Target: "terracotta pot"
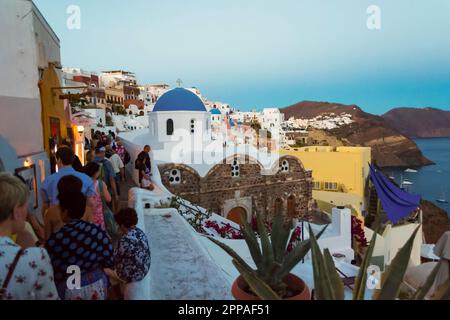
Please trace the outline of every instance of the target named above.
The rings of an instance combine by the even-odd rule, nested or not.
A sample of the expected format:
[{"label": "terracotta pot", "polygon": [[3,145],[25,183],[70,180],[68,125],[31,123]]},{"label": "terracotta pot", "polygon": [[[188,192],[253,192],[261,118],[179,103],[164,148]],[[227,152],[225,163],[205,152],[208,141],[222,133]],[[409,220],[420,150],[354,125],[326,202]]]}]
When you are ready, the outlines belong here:
[{"label": "terracotta pot", "polygon": [[[289,289],[296,292],[300,292],[295,296],[291,297],[283,300],[311,300],[310,290],[304,281],[300,278],[292,274],[288,274],[284,279],[284,282],[287,284]],[[260,298],[244,290],[249,287],[248,286],[245,280],[242,276],[239,276],[234,282],[232,286],[232,293],[233,297],[237,300],[261,300]]]}]

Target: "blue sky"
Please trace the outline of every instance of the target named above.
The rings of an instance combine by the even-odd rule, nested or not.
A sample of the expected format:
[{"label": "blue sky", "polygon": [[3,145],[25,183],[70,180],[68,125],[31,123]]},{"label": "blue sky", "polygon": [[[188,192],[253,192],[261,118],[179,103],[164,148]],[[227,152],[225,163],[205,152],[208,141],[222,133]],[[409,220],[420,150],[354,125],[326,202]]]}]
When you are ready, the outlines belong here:
[{"label": "blue sky", "polygon": [[[177,78],[181,78],[186,86],[196,86],[210,99],[229,103],[242,110],[267,107],[283,107],[304,100],[328,101],[357,104],[368,112],[381,114],[394,107],[437,107],[450,110],[450,1],[444,0],[340,0],[226,0],[128,0],[34,0],[61,40],[62,63],[66,67],[80,67],[87,70],[122,69],[136,72],[140,83],[167,83],[174,86]],[[81,30],[69,30],[65,24],[69,16],[66,12],[68,5],[78,5],[81,10]],[[366,11],[369,5],[378,5],[381,10],[381,30],[369,30],[365,24],[369,16]]]}]

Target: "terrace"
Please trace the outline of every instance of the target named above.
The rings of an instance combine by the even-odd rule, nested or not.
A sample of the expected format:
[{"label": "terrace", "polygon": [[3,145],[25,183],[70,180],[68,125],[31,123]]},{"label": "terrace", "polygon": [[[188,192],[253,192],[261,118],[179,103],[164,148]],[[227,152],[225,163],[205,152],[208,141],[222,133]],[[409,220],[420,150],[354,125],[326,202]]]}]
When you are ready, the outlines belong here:
[{"label": "terrace", "polygon": [[[158,188],[151,192],[137,188],[132,188],[129,194],[129,205],[134,207],[137,211],[139,216],[139,227],[145,231],[149,239],[152,255],[152,265],[149,275],[133,289],[132,299],[158,299],[179,300],[184,299],[201,300],[232,299],[231,288],[233,281],[240,275],[231,261],[231,257],[207,239],[206,235],[198,232],[192,227],[178,210],[174,208],[160,208],[161,202],[168,199],[164,191]],[[336,253],[335,264],[337,269],[348,277],[355,277],[359,269],[348,262],[354,253],[349,246],[350,240],[350,230],[346,230],[346,223],[350,229],[349,212],[335,210],[333,216],[333,223],[318,242],[322,248],[328,247],[332,253]],[[301,277],[312,290],[314,286],[312,265],[310,254],[291,271],[296,275]],[[254,266],[248,249],[244,240],[223,239],[219,237],[220,241],[224,242],[239,254],[249,265]],[[210,219],[218,223],[233,223],[217,215],[213,214]],[[351,289],[346,287],[346,299],[351,297]],[[317,225],[312,225],[314,232],[318,231],[321,227]],[[214,236],[214,231],[208,233]],[[307,232],[304,238],[309,238]],[[368,290],[367,295],[372,294]]]}]

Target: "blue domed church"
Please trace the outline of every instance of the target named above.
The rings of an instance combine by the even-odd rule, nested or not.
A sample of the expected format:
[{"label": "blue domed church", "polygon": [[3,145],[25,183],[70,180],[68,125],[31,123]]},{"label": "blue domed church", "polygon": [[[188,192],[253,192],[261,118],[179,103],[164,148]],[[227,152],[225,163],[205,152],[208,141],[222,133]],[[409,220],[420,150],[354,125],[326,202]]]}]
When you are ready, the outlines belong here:
[{"label": "blue domed church", "polygon": [[209,141],[211,138],[211,127],[210,114],[201,99],[194,93],[188,89],[180,88],[175,88],[162,95],[157,101],[152,112],[149,114],[149,128],[150,134],[156,141],[163,142],[177,141],[180,137],[188,135],[198,135],[203,137],[203,140]]}]

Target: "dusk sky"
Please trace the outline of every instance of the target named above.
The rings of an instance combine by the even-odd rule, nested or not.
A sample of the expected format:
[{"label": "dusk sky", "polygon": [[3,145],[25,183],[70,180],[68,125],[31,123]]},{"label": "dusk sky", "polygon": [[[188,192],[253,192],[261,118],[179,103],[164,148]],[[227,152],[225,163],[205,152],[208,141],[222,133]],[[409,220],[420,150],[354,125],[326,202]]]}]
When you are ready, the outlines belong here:
[{"label": "dusk sky", "polygon": [[[370,0],[312,0],[308,1],[294,0],[214,0],[78,0],[34,0],[36,4],[61,40],[62,63],[64,67],[77,67],[98,72],[109,69],[122,69],[135,72],[141,84],[165,83],[175,86],[178,78],[182,78],[184,86],[197,86],[209,100],[226,102],[241,110],[268,107],[284,107],[303,100],[326,101],[360,105],[365,111],[381,114],[394,107],[436,107],[450,110],[450,0]],[[65,24],[69,16],[66,12],[68,5],[78,5],[81,10],[81,30],[69,30]],[[378,5],[381,10],[381,30],[369,30],[366,24],[369,15],[366,11],[369,5]]]}]

